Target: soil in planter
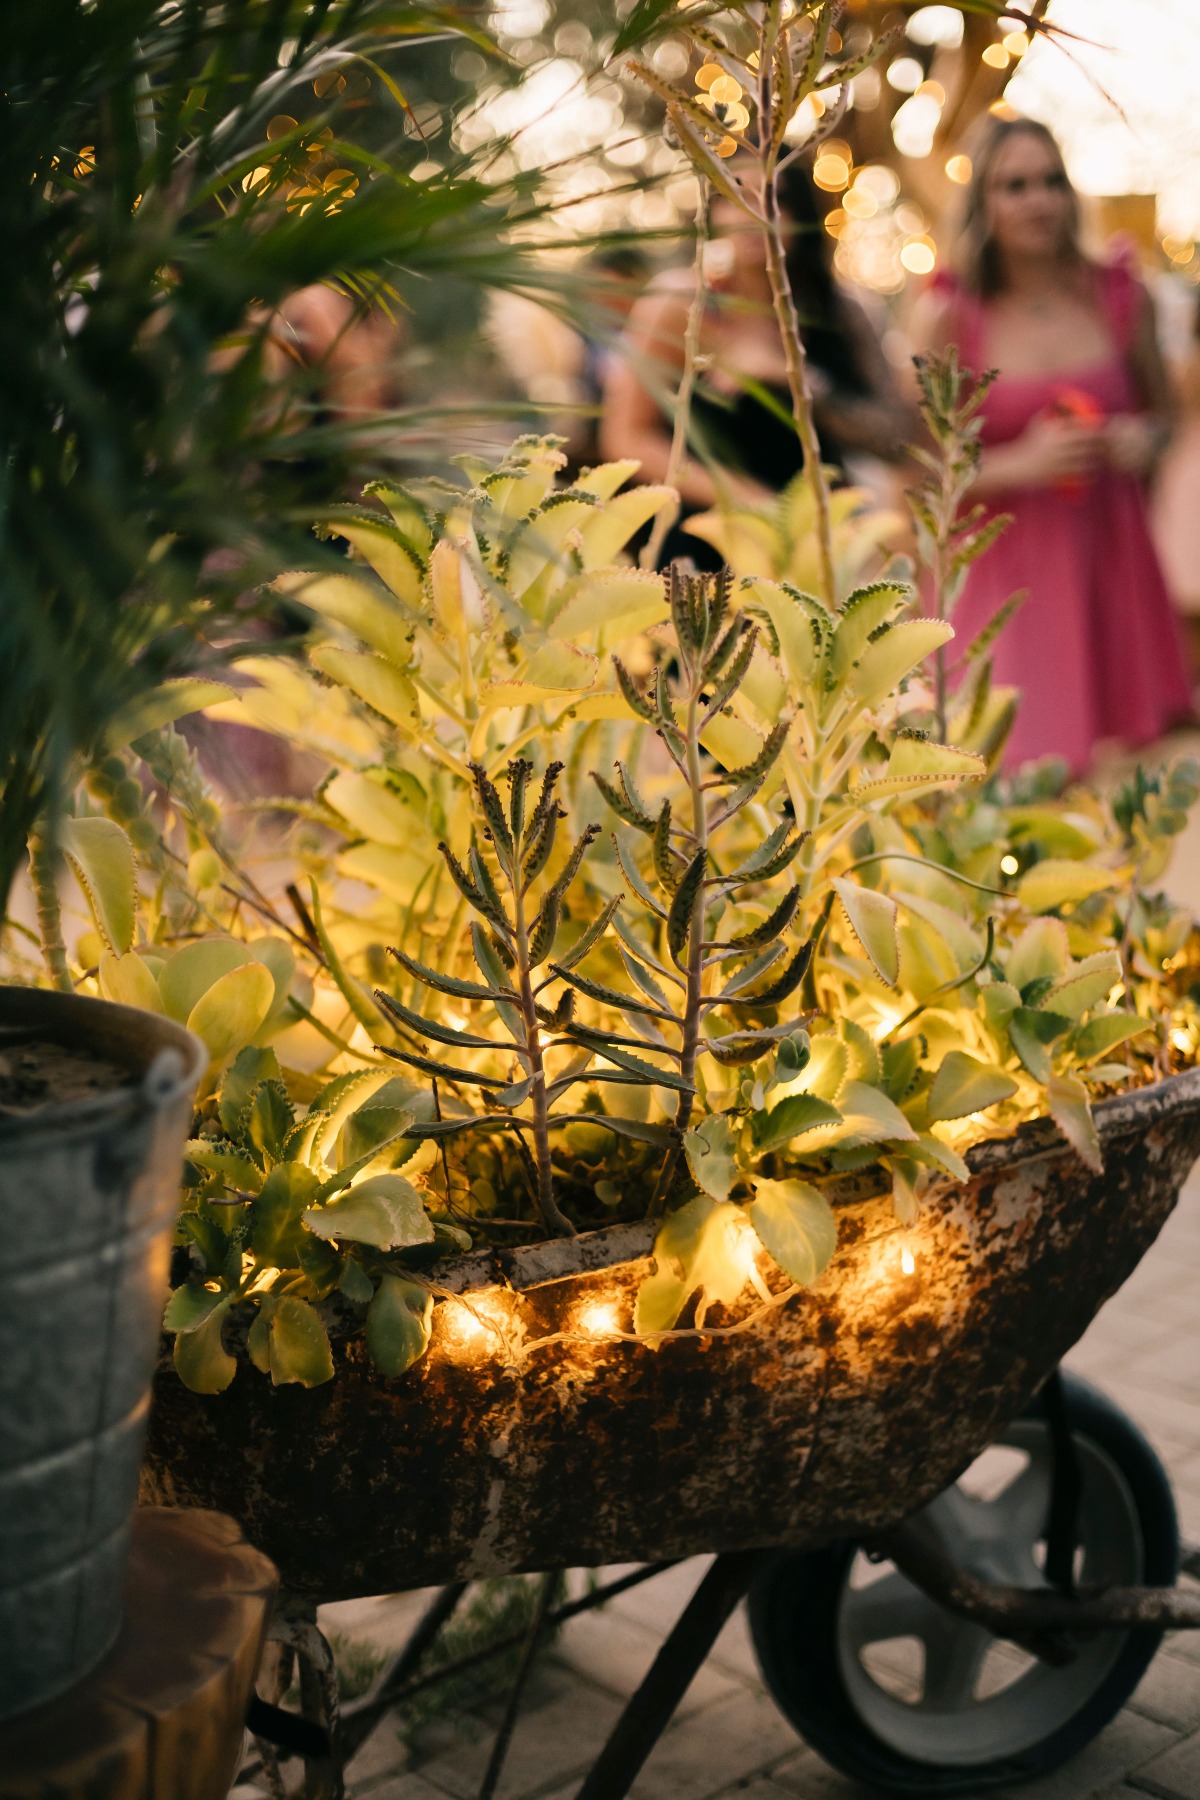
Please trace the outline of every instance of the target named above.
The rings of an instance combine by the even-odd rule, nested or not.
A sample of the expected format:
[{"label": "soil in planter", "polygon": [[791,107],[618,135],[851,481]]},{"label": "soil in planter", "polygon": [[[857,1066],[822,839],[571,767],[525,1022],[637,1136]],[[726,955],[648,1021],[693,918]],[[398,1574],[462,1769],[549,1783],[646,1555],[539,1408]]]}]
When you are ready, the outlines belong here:
[{"label": "soil in planter", "polygon": [[50,1106],[83,1101],[131,1084],[130,1071],[122,1065],[83,1049],[69,1048],[47,1039],[0,1034],[0,1118],[29,1115]]}]

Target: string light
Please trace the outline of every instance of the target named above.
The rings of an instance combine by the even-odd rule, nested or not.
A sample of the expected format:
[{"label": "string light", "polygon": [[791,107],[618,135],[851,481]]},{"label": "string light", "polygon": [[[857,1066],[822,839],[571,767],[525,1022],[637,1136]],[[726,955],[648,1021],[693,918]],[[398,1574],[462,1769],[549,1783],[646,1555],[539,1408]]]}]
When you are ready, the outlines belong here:
[{"label": "string light", "polygon": [[1020,866],[1018,858],[1010,853],[1006,853],[1000,860],[999,866],[1002,873],[1011,876],[1017,874]]},{"label": "string light", "polygon": [[1007,69],[1010,59],[1009,52],[1002,43],[994,43],[986,46],[983,51],[981,59],[987,66],[999,70]]},{"label": "string light", "polygon": [[959,185],[966,185],[970,181],[972,173],[972,163],[970,157],[964,154],[955,154],[948,159],[945,166],[945,173],[950,180]]},{"label": "string light", "polygon": [[594,1299],[587,1302],[580,1308],[578,1318],[579,1328],[589,1336],[600,1337],[610,1336],[619,1333],[621,1329],[617,1306],[613,1300]]},{"label": "string light", "polygon": [[902,1273],[907,1276],[914,1274],[916,1265],[914,1253],[906,1243],[901,1248],[901,1254],[900,1258]]},{"label": "string light", "polygon": [[447,1347],[474,1357],[490,1350],[508,1352],[507,1334],[504,1328],[508,1321],[506,1304],[499,1292],[472,1296],[469,1300],[448,1299],[438,1312],[440,1334]]}]

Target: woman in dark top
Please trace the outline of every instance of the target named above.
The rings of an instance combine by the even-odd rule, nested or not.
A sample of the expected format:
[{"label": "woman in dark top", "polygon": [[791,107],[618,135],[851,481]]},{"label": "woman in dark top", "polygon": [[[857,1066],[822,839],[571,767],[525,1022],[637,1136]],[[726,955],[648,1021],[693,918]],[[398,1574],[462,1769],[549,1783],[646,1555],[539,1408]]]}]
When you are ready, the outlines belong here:
[{"label": "woman in dark top", "polygon": [[[780,491],[802,466],[801,448],[793,425],[783,349],[772,310],[764,247],[757,226],[732,204],[718,199],[713,208],[708,294],[701,334],[701,366],[692,402],[689,455],[677,477],[685,516],[717,504],[759,505]],[[915,425],[866,314],[834,284],[828,261],[828,245],[809,176],[794,164],[785,177],[781,199],[791,228],[787,261],[808,358],[823,459],[844,477],[846,456],[856,451],[895,461]],[[643,480],[660,481],[666,477],[672,426],[662,401],[676,390],[692,290],[691,272],[672,271],[654,284],[632,310],[621,356],[613,358],[605,388],[601,446],[606,458],[637,457]],[[695,539],[673,532],[666,554],[688,554],[702,564],[708,548]],[[784,415],[762,402],[755,388],[768,393]]]}]

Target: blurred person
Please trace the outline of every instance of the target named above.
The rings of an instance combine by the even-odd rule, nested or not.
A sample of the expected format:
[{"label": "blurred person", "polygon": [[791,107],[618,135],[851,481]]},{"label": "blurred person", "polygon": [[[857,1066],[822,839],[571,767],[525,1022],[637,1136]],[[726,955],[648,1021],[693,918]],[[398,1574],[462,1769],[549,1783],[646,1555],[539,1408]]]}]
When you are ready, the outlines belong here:
[{"label": "blurred person", "polygon": [[540,410],[540,428],[564,437],[569,472],[576,472],[601,460],[600,413],[606,372],[625,322],[645,288],[650,263],[638,245],[618,243],[602,249],[584,263],[567,291],[580,326],[526,294],[500,290],[489,298],[487,333],[515,387]]},{"label": "blurred person", "polygon": [[402,325],[377,305],[367,307],[332,287],[316,283],[291,295],[268,320],[266,338],[266,365],[283,382],[296,368],[308,372],[312,382],[303,384],[308,406],[316,411],[318,421],[358,423],[397,407],[402,399],[402,385],[397,364],[407,336]]},{"label": "blurred person", "polygon": [[1200,673],[1200,295],[1192,294],[1192,328],[1186,352],[1178,361],[1174,372],[1181,417],[1178,431],[1163,458],[1155,486],[1152,510],[1155,540],[1173,600],[1182,613],[1188,629],[1193,674]]},{"label": "blurred person", "polygon": [[[737,206],[718,197],[713,204],[705,263],[706,301],[700,336],[700,361],[689,419],[689,440],[700,454],[687,456],[676,478],[684,518],[719,502],[758,505],[771,500],[802,468],[803,455],[793,422],[784,351],[772,308],[765,247],[760,229]],[[794,163],[780,180],[780,201],[788,231],[787,266],[805,345],[823,460],[844,480],[856,452],[893,462],[916,424],[865,310],[835,283],[831,268],[831,241],[823,229],[814,186],[806,170]],[[675,393],[695,281],[690,271],[674,270],[656,280],[632,310],[620,353],[609,362],[599,443],[605,458],[637,457],[644,481],[661,482],[667,475],[673,424],[656,384]],[[713,566],[715,551],[676,528],[667,539],[663,558],[687,554],[700,566]],[[774,405],[764,404],[755,388],[767,393]]]},{"label": "blurred person", "polygon": [[1143,487],[1169,437],[1170,396],[1149,296],[1128,266],[1091,261],[1079,246],[1079,206],[1054,136],[1036,120],[991,117],[974,147],[956,280],[934,284],[913,315],[918,349],[940,351],[955,343],[964,366],[999,371],[982,407],[982,463],[973,494],[991,510],[1012,513],[1013,521],[972,571],[954,620],[963,648],[1014,591],[1026,589],[1029,597],[999,638],[994,665],[996,679],[1022,689],[1022,703],[1007,753],[1010,764],[1054,753],[1082,772],[1101,739],[1146,744],[1191,713],[1180,635],[1148,529]]}]

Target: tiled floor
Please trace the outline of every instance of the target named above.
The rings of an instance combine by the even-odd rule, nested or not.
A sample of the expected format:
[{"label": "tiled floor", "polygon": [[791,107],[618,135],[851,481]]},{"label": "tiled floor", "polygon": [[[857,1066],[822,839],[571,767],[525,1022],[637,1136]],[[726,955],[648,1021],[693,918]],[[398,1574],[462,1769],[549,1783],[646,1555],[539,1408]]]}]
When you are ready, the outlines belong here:
[{"label": "tiled floor", "polygon": [[[1159,1241],[1070,1356],[1068,1365],[1103,1387],[1145,1430],[1170,1470],[1185,1538],[1200,1544],[1200,1167]],[[701,1560],[680,1566],[566,1626],[551,1657],[537,1673],[515,1733],[497,1800],[568,1800],[704,1568]],[[726,1629],[633,1789],[635,1800],[868,1800],[868,1792],[833,1771],[800,1741],[768,1696],[758,1673],[743,1614],[737,1613]],[[1069,1765],[1045,1779],[1009,1790],[997,1800],[1200,1800],[1200,1632],[1173,1636],[1162,1648],[1132,1700],[1106,1730]],[[405,1746],[391,1721],[384,1721],[354,1762],[349,1783],[353,1800],[473,1800],[486,1765],[495,1719],[486,1708],[429,1727],[416,1754]],[[326,1628],[383,1647],[401,1642],[423,1603],[420,1595],[327,1608]],[[1182,843],[1171,883],[1181,899],[1200,897],[1200,826]],[[260,1790],[244,1785],[234,1791],[241,1800]]]}]

